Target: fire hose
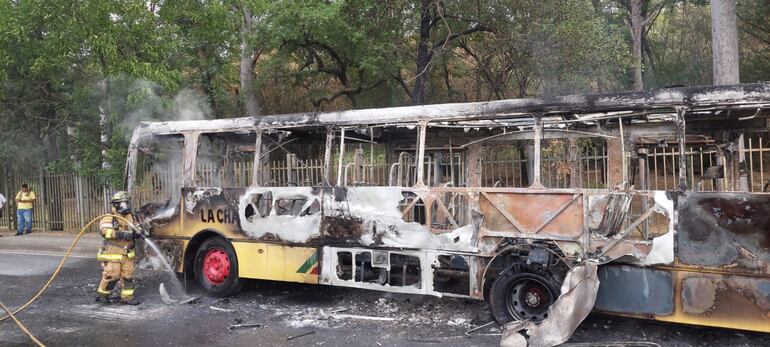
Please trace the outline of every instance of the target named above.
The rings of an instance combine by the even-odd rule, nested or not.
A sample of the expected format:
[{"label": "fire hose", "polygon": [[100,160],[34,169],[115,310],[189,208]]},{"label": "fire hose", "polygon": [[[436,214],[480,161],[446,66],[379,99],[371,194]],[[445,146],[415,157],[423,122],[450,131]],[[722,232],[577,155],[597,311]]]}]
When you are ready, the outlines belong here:
[{"label": "fire hose", "polygon": [[0,317],[0,323],[10,318],[19,326],[20,330],[30,337],[38,346],[46,346],[41,342],[17,319],[15,315],[27,308],[43,294],[45,290],[49,287],[57,276],[74,249],[75,246],[91,225],[105,217],[111,216],[112,217],[127,223],[132,228],[140,235],[144,236],[142,233],[132,222],[121,216],[113,214],[104,214],[94,218],[83,227],[72,242],[70,246],[53,273],[48,280],[37,292],[34,296],[21,306],[14,310],[11,310],[0,301],[0,306],[7,314],[6,316]]}]

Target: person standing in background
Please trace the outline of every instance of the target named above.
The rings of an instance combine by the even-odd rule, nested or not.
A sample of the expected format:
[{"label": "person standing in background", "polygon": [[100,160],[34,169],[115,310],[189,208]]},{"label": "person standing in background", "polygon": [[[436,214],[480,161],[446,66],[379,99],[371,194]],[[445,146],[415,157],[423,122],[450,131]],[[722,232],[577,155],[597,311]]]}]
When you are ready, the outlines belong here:
[{"label": "person standing in background", "polygon": [[17,194],[15,200],[17,204],[17,221],[18,227],[16,236],[31,233],[33,219],[33,208],[36,197],[34,191],[30,190],[27,184],[22,184],[21,189]]}]

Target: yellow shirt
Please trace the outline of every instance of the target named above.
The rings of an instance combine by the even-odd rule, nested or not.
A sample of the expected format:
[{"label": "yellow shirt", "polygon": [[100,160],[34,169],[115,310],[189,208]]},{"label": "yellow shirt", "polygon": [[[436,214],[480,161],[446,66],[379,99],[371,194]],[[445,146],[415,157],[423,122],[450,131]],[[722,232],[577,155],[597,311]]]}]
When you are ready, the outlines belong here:
[{"label": "yellow shirt", "polygon": [[[16,199],[28,200],[31,199],[36,199],[36,195],[35,195],[34,191],[29,191],[25,193],[19,191],[16,196]],[[18,202],[17,205],[17,209],[32,209],[33,207],[33,203],[31,202]]]}]

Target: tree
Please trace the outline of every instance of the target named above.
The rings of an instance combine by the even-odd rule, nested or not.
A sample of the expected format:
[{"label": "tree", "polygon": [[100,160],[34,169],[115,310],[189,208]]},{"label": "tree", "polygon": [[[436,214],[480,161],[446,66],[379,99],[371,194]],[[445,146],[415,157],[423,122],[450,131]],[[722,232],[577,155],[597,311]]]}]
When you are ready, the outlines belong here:
[{"label": "tree", "polygon": [[[21,122],[12,122],[23,131],[33,134],[47,144],[43,155],[30,157],[41,158],[44,164],[70,160],[68,153],[61,154],[60,148],[68,149],[67,129],[74,127],[90,127],[99,116],[99,106],[106,110],[108,118],[105,144],[112,146],[110,126],[117,121],[113,91],[115,81],[125,78],[145,78],[168,84],[174,84],[178,75],[168,69],[164,62],[173,42],[163,36],[169,32],[157,23],[155,14],[145,1],[120,2],[100,1],[81,2],[74,4],[43,1],[3,2],[0,12],[2,27],[0,31],[0,70],[5,78],[0,96],[3,107],[2,116],[8,120],[13,118],[26,120]],[[39,146],[31,145],[19,155],[28,156]],[[104,148],[105,154],[112,148]],[[92,128],[86,133],[94,134]]]},{"label": "tree", "polygon": [[736,0],[713,0],[711,4],[712,32],[713,68],[714,85],[738,84],[740,80],[739,67],[739,61],[738,40],[736,18]]},{"label": "tree", "polygon": [[709,6],[702,4],[688,1],[679,3],[666,8],[656,21],[656,25],[650,28],[645,36],[646,47],[644,51],[647,59],[645,63],[650,67],[645,72],[645,85],[652,88],[657,88],[675,85],[703,85],[712,83],[712,61]]},{"label": "tree", "polygon": [[427,88],[430,74],[430,64],[439,53],[451,50],[453,41],[480,32],[494,32],[493,28],[475,18],[467,16],[468,12],[460,11],[461,4],[449,1],[439,0],[420,0],[418,39],[414,83],[411,99],[412,104],[416,105],[423,104],[426,100]]},{"label": "tree", "polygon": [[664,8],[671,1],[665,0],[615,0],[625,11],[625,19],[631,34],[633,66],[633,90],[644,90],[643,71],[643,53],[642,49],[648,29],[654,22]]},{"label": "tree", "polygon": [[255,65],[262,52],[259,48],[257,48],[251,38],[254,31],[254,26],[255,16],[254,9],[260,9],[261,6],[255,2],[250,3],[245,0],[240,1],[240,11],[242,15],[242,22],[240,30],[242,39],[241,44],[241,50],[239,66],[240,68],[240,94],[243,100],[245,115],[253,117],[259,115],[261,112],[254,86]]},{"label": "tree", "polygon": [[760,81],[766,81],[770,80],[770,21],[766,20],[770,17],[770,2],[763,0],[746,0],[737,3],[736,15],[738,18],[740,58],[741,60],[740,65],[741,81],[747,82]]}]

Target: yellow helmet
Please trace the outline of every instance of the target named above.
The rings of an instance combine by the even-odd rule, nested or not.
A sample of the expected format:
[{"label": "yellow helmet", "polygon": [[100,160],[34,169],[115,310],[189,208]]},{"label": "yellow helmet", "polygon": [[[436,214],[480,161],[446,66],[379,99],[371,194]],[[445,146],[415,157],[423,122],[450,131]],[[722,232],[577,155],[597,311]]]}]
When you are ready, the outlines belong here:
[{"label": "yellow helmet", "polygon": [[128,193],[125,191],[116,191],[112,196],[110,202],[113,203],[125,202],[129,202],[130,200]]},{"label": "yellow helmet", "polygon": [[128,193],[124,191],[118,191],[113,194],[110,201],[115,212],[125,215],[131,213],[131,208],[130,199]]}]

